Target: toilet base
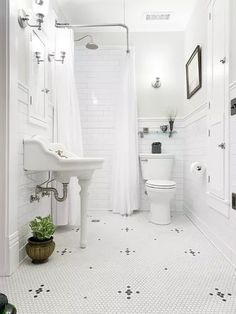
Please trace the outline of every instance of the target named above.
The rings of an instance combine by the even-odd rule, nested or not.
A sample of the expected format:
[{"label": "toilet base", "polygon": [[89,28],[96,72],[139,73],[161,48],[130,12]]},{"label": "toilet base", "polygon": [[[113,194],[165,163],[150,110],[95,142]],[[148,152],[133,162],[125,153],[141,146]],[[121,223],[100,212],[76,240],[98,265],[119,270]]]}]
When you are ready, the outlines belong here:
[{"label": "toilet base", "polygon": [[171,220],[169,223],[159,223],[158,221],[158,223],[149,219],[149,223],[151,223],[157,225],[161,225],[159,226],[163,225],[167,225],[171,224]]},{"label": "toilet base", "polygon": [[175,194],[176,189],[174,188],[167,189],[153,188],[146,186],[146,188],[148,195],[150,203],[150,214],[149,221],[152,223],[160,225],[167,225],[171,223],[171,210],[170,205],[173,198]]},{"label": "toilet base", "polygon": [[160,225],[167,225],[171,223],[170,207],[168,203],[168,206],[163,206],[155,204],[151,204],[151,209],[149,218],[149,222]]}]

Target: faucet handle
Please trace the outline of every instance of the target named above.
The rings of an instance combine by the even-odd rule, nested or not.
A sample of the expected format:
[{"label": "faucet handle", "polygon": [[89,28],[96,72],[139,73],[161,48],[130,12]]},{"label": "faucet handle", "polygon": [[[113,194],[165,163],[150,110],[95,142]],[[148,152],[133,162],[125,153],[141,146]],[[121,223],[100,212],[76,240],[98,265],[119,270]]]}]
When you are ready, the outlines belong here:
[{"label": "faucet handle", "polygon": [[57,150],[56,153],[59,157],[64,158],[69,158],[67,156],[63,155],[63,151],[61,150]]}]

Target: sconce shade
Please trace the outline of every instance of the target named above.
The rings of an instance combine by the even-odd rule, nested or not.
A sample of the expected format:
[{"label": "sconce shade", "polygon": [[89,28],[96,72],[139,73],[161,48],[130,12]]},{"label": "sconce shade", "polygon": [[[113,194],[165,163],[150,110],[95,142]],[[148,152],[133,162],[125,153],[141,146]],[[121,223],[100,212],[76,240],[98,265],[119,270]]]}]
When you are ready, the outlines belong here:
[{"label": "sconce shade", "polygon": [[44,17],[47,16],[49,8],[49,0],[33,0],[33,10],[35,14],[42,14]]},{"label": "sconce shade", "polygon": [[153,82],[152,83],[153,88],[160,88],[161,84],[160,77],[156,77],[155,81]]}]

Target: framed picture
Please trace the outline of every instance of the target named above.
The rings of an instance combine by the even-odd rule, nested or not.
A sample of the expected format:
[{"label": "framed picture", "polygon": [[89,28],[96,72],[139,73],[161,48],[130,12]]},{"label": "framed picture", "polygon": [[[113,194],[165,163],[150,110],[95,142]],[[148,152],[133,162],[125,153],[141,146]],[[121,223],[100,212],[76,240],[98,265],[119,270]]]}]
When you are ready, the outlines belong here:
[{"label": "framed picture", "polygon": [[187,99],[190,99],[202,86],[202,78],[201,51],[201,47],[198,45],[192,54],[188,61],[186,65],[186,73],[187,93]]}]

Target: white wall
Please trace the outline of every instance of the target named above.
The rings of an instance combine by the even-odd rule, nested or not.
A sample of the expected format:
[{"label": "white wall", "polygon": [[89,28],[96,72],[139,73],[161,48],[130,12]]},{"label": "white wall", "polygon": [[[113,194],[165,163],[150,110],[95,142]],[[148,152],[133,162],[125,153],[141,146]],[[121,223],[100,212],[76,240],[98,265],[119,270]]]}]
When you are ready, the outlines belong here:
[{"label": "white wall", "polygon": [[[138,112],[140,117],[167,117],[171,108],[178,108],[178,115],[182,116],[184,112],[184,34],[180,32],[150,33],[130,33],[130,45],[135,48],[136,62],[136,76],[138,107]],[[105,46],[119,46],[124,45],[125,50],[126,36],[124,32],[116,33],[103,33],[97,32],[93,34],[94,40],[100,47]],[[162,85],[160,89],[155,89],[150,85],[156,76],[160,76]],[[86,45],[86,39],[78,43],[80,45]],[[81,33],[74,36],[77,38],[81,37],[85,33]]]},{"label": "white wall", "polygon": [[[207,0],[198,0],[197,5],[194,11],[192,18],[190,18],[190,21],[186,28],[185,35],[185,65],[198,44],[200,45],[202,50],[202,88],[192,97],[187,101],[186,94],[186,87],[185,90],[185,107],[184,114],[189,114],[200,105],[204,104],[207,99],[207,23],[208,19],[207,6]],[[185,87],[186,85],[186,79],[185,81]]]},{"label": "white wall", "polygon": [[230,60],[231,64],[230,69],[230,82],[232,82],[236,81],[236,39],[235,41],[236,33],[236,21],[235,17],[236,7],[236,1],[234,0],[230,0],[230,29],[231,27],[230,34]]},{"label": "white wall", "polygon": [[[222,252],[236,265],[236,245],[235,241],[236,219],[236,212],[230,208],[229,211],[229,217],[224,216],[207,204],[206,187],[206,176],[202,179],[195,178],[189,173],[190,164],[195,161],[206,162],[207,128],[207,95],[206,74],[207,66],[206,59],[207,37],[207,5],[208,1],[203,0],[199,0],[195,11],[187,28],[185,39],[185,54],[186,62],[188,56],[198,43],[202,46],[203,60],[203,88],[189,100],[186,100],[186,112],[191,113],[186,120],[185,137],[185,146],[184,179],[184,206],[187,214],[205,233]],[[236,182],[236,176],[235,157],[236,153],[234,136],[236,119],[232,116],[231,121],[230,167],[231,173],[230,177],[231,185],[231,190],[235,190]],[[233,67],[235,67],[235,45],[231,43],[231,57],[230,61],[231,75],[231,83],[235,76]],[[231,97],[236,96],[235,84],[231,86]],[[235,21],[232,23],[235,28]]]},{"label": "white wall", "polygon": [[[19,260],[22,261],[25,256],[25,246],[29,233],[28,222],[38,216],[44,216],[51,213],[51,199],[47,198],[41,199],[39,203],[38,202],[30,203],[30,195],[34,193],[35,186],[45,181],[47,177],[47,173],[28,173],[23,170],[23,139],[37,134],[43,136],[53,142],[53,115],[54,105],[52,96],[54,87],[52,81],[50,84],[50,94],[48,95],[47,120],[45,127],[40,126],[29,121],[29,110],[30,78],[29,74],[30,62],[30,48],[29,41],[32,30],[31,28],[22,29],[17,24],[17,57],[18,73],[17,78],[18,82],[16,122],[14,131],[16,135],[17,156],[13,156],[17,164],[17,173],[15,173],[15,179],[17,186],[17,216],[19,239]],[[51,48],[54,44],[55,32],[54,21],[55,19],[53,10],[58,8],[52,2],[50,4],[48,16],[43,25],[43,30],[39,34],[43,34],[45,40],[45,44]],[[18,0],[18,9],[22,8],[29,12],[30,12],[32,2],[28,1]],[[47,75],[47,80],[53,76],[49,72],[53,70],[51,66]]]}]

